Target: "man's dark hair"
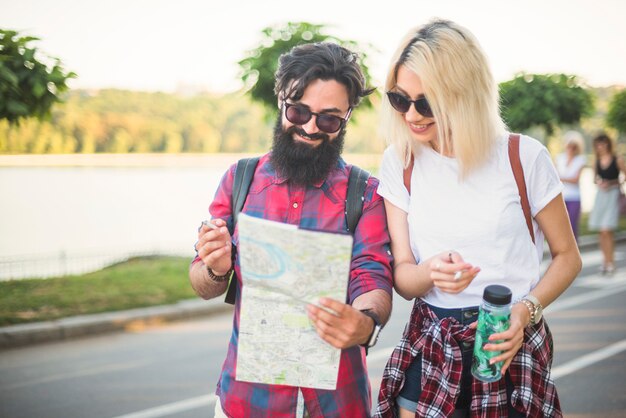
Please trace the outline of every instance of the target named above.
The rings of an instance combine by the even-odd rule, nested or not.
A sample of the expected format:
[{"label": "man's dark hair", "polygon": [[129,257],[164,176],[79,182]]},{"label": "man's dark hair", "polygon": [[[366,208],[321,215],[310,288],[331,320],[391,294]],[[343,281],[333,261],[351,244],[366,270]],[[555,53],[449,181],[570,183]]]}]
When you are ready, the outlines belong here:
[{"label": "man's dark hair", "polygon": [[366,87],[366,81],[358,61],[358,55],[352,51],[333,43],[323,42],[299,45],[294,47],[279,58],[279,65],[275,75],[275,92],[280,99],[287,99],[298,100],[303,96],[304,91],[311,82],[318,79],[325,80],[335,80],[345,86],[348,92],[350,106],[355,107],[359,104],[362,98],[372,93],[374,89]]}]

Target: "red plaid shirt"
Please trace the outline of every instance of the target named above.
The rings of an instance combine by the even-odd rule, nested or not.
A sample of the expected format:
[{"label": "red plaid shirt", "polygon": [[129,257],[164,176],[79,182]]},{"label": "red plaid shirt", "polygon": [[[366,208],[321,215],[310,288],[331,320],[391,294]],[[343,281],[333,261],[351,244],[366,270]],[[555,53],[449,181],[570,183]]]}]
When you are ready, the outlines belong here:
[{"label": "red plaid shirt", "polygon": [[[395,400],[403,385],[405,372],[418,353],[422,353],[422,391],[415,417],[450,417],[454,411],[459,394],[462,365],[460,342],[474,342],[475,331],[451,318],[438,319],[425,303],[417,299],[408,324],[401,340],[393,352],[384,370],[375,417],[396,417]],[[514,358],[508,370],[514,387],[511,404],[519,411],[523,411],[527,417],[562,417],[557,392],[550,375],[552,359],[552,336],[544,320],[535,326],[526,329],[523,345]],[[504,379],[486,384],[472,377],[472,400],[470,410],[470,417],[499,418],[507,416],[507,404],[506,385]]]},{"label": "red plaid shirt", "polygon": [[[371,397],[364,352],[360,346],[342,350],[336,390],[320,390],[280,385],[267,385],[236,380],[236,363],[241,299],[239,291],[236,300],[232,334],[227,355],[217,389],[221,404],[227,415],[234,417],[295,417],[298,390],[302,391],[306,409],[311,417],[370,417]],[[346,232],[345,203],[350,166],[340,159],[337,166],[324,181],[309,187],[295,186],[277,175],[266,154],[260,159],[242,212],[252,216],[296,225],[309,229],[339,232]],[[386,223],[383,200],[376,192],[378,180],[370,176],[366,189],[362,215],[354,233],[354,241],[348,290],[348,303],[352,303],[357,296],[375,289],[382,289],[392,294],[392,277],[390,244]],[[224,176],[209,210],[212,217],[224,219],[230,226],[232,222],[231,198],[235,168],[234,164]],[[238,230],[234,229],[233,244],[238,244]],[[240,278],[239,264],[236,260],[235,269]]]}]

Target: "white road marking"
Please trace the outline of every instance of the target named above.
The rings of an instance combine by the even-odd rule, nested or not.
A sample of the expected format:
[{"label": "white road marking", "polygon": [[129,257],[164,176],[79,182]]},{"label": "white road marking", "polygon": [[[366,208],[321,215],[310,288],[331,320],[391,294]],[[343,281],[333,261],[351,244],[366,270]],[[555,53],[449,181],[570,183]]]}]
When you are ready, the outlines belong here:
[{"label": "white road marking", "polygon": [[626,283],[620,282],[619,284],[607,286],[602,289],[587,292],[560,300],[558,299],[545,309],[547,313],[554,312],[576,306],[595,300],[614,295],[625,290],[626,290]]},{"label": "white road marking", "polygon": [[551,375],[554,380],[567,375],[613,356],[620,353],[626,349],[626,339],[582,356],[561,365],[552,368]]},{"label": "white road marking", "polygon": [[174,414],[202,407],[206,407],[207,410],[213,410],[216,400],[216,395],[204,395],[175,402],[144,410],[116,417],[114,418],[156,418]]}]

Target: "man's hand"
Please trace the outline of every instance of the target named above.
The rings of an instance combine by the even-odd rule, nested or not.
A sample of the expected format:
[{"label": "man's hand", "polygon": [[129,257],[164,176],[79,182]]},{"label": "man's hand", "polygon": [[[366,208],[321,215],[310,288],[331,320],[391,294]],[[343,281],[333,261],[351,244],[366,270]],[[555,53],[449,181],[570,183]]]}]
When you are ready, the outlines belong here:
[{"label": "man's hand", "polygon": [[226,226],[226,222],[220,218],[209,221],[215,228],[203,223],[198,233],[198,241],[196,245],[196,249],[205,266],[211,269],[216,276],[220,276],[226,274],[232,265],[231,254],[232,246],[231,237]]},{"label": "man's hand", "polygon": [[319,336],[325,341],[337,348],[344,349],[360,344],[366,344],[375,326],[373,319],[351,306],[329,298],[321,298],[319,304],[322,308],[312,304],[307,306],[308,314]]}]

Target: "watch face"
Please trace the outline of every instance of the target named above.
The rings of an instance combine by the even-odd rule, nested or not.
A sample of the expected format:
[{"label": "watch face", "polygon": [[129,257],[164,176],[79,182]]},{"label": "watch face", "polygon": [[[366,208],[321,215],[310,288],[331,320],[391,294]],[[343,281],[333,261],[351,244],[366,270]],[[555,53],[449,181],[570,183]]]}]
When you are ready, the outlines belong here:
[{"label": "watch face", "polygon": [[380,332],[382,328],[380,325],[376,324],[375,325],[373,332],[369,341],[368,342],[368,347],[373,347],[377,342]]}]

